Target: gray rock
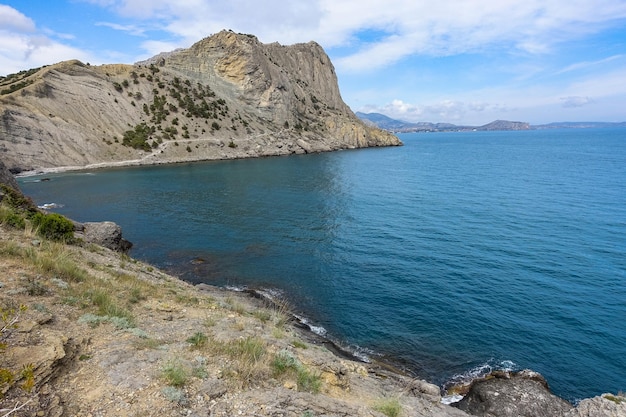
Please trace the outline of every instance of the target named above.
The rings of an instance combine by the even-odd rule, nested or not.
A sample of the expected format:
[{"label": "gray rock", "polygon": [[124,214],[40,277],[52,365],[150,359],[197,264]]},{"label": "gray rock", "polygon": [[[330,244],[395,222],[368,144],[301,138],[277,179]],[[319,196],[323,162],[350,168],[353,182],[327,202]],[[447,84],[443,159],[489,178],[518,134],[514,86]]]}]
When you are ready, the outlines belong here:
[{"label": "gray rock", "polygon": [[83,237],[86,242],[93,243],[116,251],[125,253],[132,247],[132,243],[122,237],[122,231],[120,226],[113,222],[107,221],[103,222],[87,222],[83,224]]},{"label": "gray rock", "polygon": [[440,388],[436,385],[427,382],[422,380],[414,379],[410,384],[408,388],[411,393],[416,396],[422,396],[428,398],[433,401],[437,402],[441,401],[441,397]]},{"label": "gray rock", "polygon": [[626,397],[609,394],[603,394],[603,395],[581,401],[575,409],[571,410],[564,415],[564,417],[626,417]]},{"label": "gray rock", "polygon": [[219,379],[207,379],[209,380],[204,380],[198,389],[198,392],[205,396],[210,400],[214,400],[223,396],[228,392],[228,387],[224,381]]},{"label": "gray rock", "polygon": [[[2,160],[0,160],[0,184],[4,184],[16,190],[20,191],[18,184],[13,175],[7,168]],[[0,196],[0,201],[2,199]]]},{"label": "gray rock", "polygon": [[453,405],[466,412],[477,416],[494,417],[550,417],[561,416],[574,408],[571,404],[551,393],[545,380],[540,374],[532,371],[523,371],[515,373],[498,372],[491,374],[484,379],[475,381],[471,386],[467,395],[459,402]]}]

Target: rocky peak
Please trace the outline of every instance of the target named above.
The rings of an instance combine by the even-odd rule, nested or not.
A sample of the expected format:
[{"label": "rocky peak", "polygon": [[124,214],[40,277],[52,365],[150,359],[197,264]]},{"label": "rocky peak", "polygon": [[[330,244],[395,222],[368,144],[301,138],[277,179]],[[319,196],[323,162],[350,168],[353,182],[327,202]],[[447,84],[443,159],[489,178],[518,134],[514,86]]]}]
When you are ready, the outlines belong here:
[{"label": "rocky peak", "polygon": [[322,105],[347,114],[352,113],[341,98],[333,65],[320,45],[314,42],[284,46],[277,43],[263,44],[253,35],[237,34],[230,31],[222,31],[215,35],[201,40],[188,49],[171,54],[161,60],[160,65],[184,76],[203,82],[216,83],[224,94],[231,95],[235,93],[231,98],[241,100],[257,108],[259,112],[280,122],[289,121],[297,122],[298,117],[306,117],[308,109],[319,109]]}]

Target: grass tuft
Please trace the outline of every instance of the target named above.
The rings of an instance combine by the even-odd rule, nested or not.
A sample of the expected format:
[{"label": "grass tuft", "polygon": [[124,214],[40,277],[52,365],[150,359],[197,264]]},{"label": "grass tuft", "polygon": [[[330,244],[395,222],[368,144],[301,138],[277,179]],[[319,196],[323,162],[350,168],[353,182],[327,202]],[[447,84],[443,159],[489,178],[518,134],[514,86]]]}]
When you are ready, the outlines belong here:
[{"label": "grass tuft", "polygon": [[375,410],[380,412],[388,417],[398,417],[402,410],[402,406],[397,398],[385,398],[378,401],[374,406],[374,410]]},{"label": "grass tuft", "polygon": [[163,367],[162,374],[163,378],[166,380],[167,384],[173,387],[181,387],[185,385],[188,381],[188,373],[184,366],[180,362],[176,361],[170,361]]},{"label": "grass tuft", "polygon": [[270,365],[272,370],[272,375],[276,378],[286,375],[295,377],[298,391],[301,391],[315,393],[319,393],[322,386],[322,381],[321,376],[317,373],[312,372],[308,369],[290,352],[285,350],[280,350],[274,357]]},{"label": "grass tuft", "polygon": [[193,348],[199,348],[205,345],[206,345],[208,338],[204,333],[200,332],[196,332],[193,336],[189,337],[186,341],[191,344]]}]

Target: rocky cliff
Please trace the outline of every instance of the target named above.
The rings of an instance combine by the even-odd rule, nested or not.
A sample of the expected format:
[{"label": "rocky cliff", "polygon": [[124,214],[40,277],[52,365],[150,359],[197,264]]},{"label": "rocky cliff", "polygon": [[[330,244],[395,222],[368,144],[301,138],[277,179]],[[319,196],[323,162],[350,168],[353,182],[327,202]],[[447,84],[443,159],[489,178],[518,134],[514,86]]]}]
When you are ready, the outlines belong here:
[{"label": "rocky cliff", "polygon": [[162,163],[199,160],[240,158],[402,144],[395,136],[362,123],[342,101],[333,65],[321,47],[313,42],[288,46],[261,43],[253,36],[224,31],[200,41],[188,49],[174,51],[134,65],[112,65],[92,66],[74,60],[0,78],[0,156],[11,171],[66,167]]}]

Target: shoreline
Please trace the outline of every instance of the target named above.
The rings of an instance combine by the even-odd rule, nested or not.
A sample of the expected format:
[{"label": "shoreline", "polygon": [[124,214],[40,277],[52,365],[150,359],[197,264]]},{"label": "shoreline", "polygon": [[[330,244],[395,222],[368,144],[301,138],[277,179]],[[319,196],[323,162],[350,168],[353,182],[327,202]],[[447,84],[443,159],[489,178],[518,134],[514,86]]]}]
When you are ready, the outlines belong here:
[{"label": "shoreline", "polygon": [[[56,173],[68,172],[83,171],[91,169],[101,169],[132,166],[145,165],[161,165],[152,163],[150,164],[127,165],[121,164],[97,164],[80,167],[61,167],[49,168],[46,173],[42,172],[32,171],[34,173],[30,176],[40,175],[44,175],[47,173]],[[348,350],[342,348],[331,340],[316,334],[309,328],[310,335],[314,335],[328,341],[334,346],[338,348],[340,355],[342,351],[352,355]],[[182,163],[199,162],[212,161],[210,160],[205,160],[201,161],[183,161],[171,162],[174,163]],[[362,362],[360,358],[353,355],[353,357]],[[480,376],[474,379],[480,379],[483,377]],[[438,385],[442,390],[442,385]],[[181,279],[181,281],[187,282],[186,281]]]},{"label": "shoreline", "polygon": [[[237,291],[207,284],[193,284],[145,262],[107,250],[81,246],[66,248],[77,256],[94,277],[86,279],[112,283],[104,285],[128,285],[127,281],[116,282],[120,278],[142,280],[158,288],[159,294],[152,293],[144,286],[141,291],[144,295],[137,300],[135,329],[116,329],[106,324],[86,326],[84,309],[66,314],[74,308],[54,300],[62,295],[66,285],[75,286],[81,282],[64,282],[53,276],[39,278],[50,293],[30,300],[28,304],[40,303],[23,318],[28,324],[26,328],[63,338],[67,346],[59,349],[59,362],[52,362],[31,352],[26,359],[37,363],[37,369],[43,369],[43,362],[57,375],[54,379],[39,378],[44,386],[35,388],[39,399],[34,404],[45,404],[45,392],[57,392],[62,400],[67,392],[73,393],[60,404],[78,414],[97,414],[103,410],[115,410],[113,415],[120,415],[119,405],[156,411],[155,401],[162,410],[171,410],[172,405],[164,397],[158,377],[164,363],[185,355],[187,363],[195,363],[199,351],[191,345],[189,336],[200,331],[206,332],[213,341],[226,337],[232,340],[266,340],[267,349],[275,356],[288,351],[324,379],[324,390],[314,396],[304,396],[292,382],[268,382],[261,379],[258,387],[238,388],[226,386],[223,373],[211,371],[205,377],[192,379],[183,391],[186,408],[197,410],[229,408],[234,404],[247,404],[249,415],[269,416],[265,409],[273,404],[277,394],[284,396],[286,406],[296,398],[300,416],[308,409],[315,409],[321,415],[339,415],[332,406],[338,401],[345,401],[341,407],[354,407],[348,415],[371,416],[366,410],[374,406],[376,398],[399,398],[407,414],[437,417],[470,416],[446,402],[440,387],[422,379],[412,377],[383,361],[362,362],[327,343],[327,339],[290,320],[284,321],[278,331],[277,317],[254,313],[258,308],[284,317],[285,306],[279,303],[279,308],[267,307],[268,299],[258,290]],[[626,404],[617,403],[623,397],[618,396],[582,400],[626,409]],[[14,237],[4,236],[0,240],[19,241],[26,247],[32,245],[32,238],[22,232],[11,232]],[[207,350],[201,361],[212,361],[212,370],[224,366],[224,360]],[[19,280],[3,280],[8,290],[21,284]],[[493,378],[507,384],[511,377],[499,375]],[[238,415],[231,410],[223,414],[211,412],[211,415]],[[93,397],[94,389],[107,395]],[[19,291],[19,297],[27,297],[27,291]],[[581,417],[583,414],[567,414],[567,417]],[[31,330],[18,333],[25,338]],[[604,414],[585,414],[585,416],[599,417]],[[107,279],[99,274],[112,274]],[[47,317],[37,320],[37,314]]]}]

